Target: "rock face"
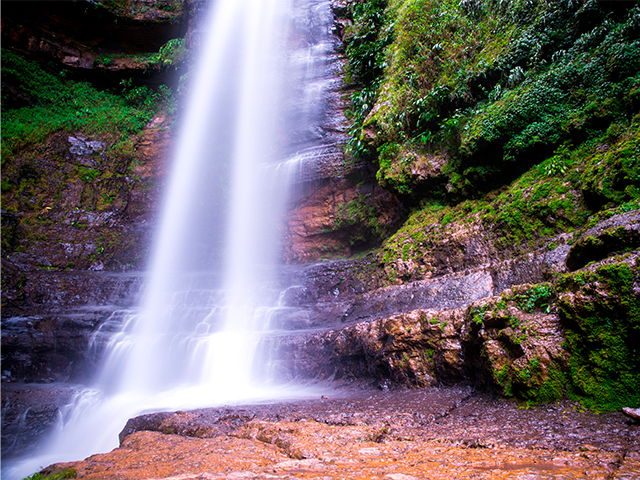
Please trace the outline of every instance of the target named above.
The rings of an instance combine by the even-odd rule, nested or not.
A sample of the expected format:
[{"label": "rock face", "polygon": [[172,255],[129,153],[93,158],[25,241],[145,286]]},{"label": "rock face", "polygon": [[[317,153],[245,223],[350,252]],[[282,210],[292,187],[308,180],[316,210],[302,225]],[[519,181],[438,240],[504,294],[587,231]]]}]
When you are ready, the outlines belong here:
[{"label": "rock face", "polygon": [[169,119],[158,115],[134,141],[132,155],[106,155],[101,140],[84,138],[80,135],[53,135],[46,144],[25,152],[3,170],[3,176],[21,187],[3,194],[3,206],[19,213],[3,212],[3,270],[2,287],[3,321],[3,381],[49,381],[81,380],[94,363],[88,348],[91,336],[116,311],[135,303],[141,279],[134,271],[143,267],[146,260],[146,248],[150,243],[162,172],[170,140],[169,132],[164,128]]},{"label": "rock face", "polygon": [[148,52],[158,52],[161,46],[170,40],[184,36],[187,30],[193,2],[165,1],[90,2],[86,1],[58,3],[39,2],[37,9],[22,2],[13,2],[5,6],[2,17],[2,28],[3,44],[35,58],[54,60],[73,71],[80,70],[84,78],[88,77],[100,83],[109,82],[116,83],[125,78],[142,75],[149,69]]},{"label": "rock face", "polygon": [[59,406],[70,404],[76,392],[76,387],[72,385],[43,385],[33,384],[28,386],[7,384],[3,382],[2,391],[2,454],[3,458],[22,455],[33,448],[43,435],[59,424],[62,412]]},{"label": "rock face", "polygon": [[[614,224],[620,238],[634,239],[638,221],[637,211],[614,216],[576,235],[578,239],[571,247],[545,248],[521,257],[397,286],[382,286],[384,279],[373,258],[308,267],[299,286],[291,287],[283,299],[291,309],[282,313],[282,327],[300,329],[300,333],[270,339],[268,347],[281,359],[278,366],[281,375],[290,378],[312,378],[373,379],[382,385],[389,381],[406,385],[423,386],[456,382],[464,379],[507,396],[513,396],[529,401],[548,401],[559,398],[569,391],[594,408],[616,409],[639,402],[636,385],[640,378],[633,345],[637,344],[637,293],[640,289],[637,250],[611,256],[575,273],[569,273],[566,264],[573,249],[582,251],[585,239],[592,238],[594,232],[609,232]],[[615,355],[617,359],[598,360],[594,355]],[[618,344],[613,352],[604,345]]]},{"label": "rock face", "polygon": [[305,263],[338,256],[350,256],[355,251],[375,245],[376,240],[375,235],[385,231],[390,231],[396,226],[401,215],[401,205],[395,197],[374,183],[368,183],[357,187],[343,178],[329,179],[320,178],[311,192],[304,195],[288,214],[285,238],[285,258],[292,263]]},{"label": "rock face", "polygon": [[[103,340],[96,330],[118,310],[134,303],[140,283],[138,274],[119,276],[113,272],[134,272],[144,268],[170,144],[172,117],[160,111],[136,134],[117,136],[110,132],[88,134],[80,131],[54,132],[41,142],[28,143],[3,157],[2,253],[3,381],[80,381],[92,368]],[[114,16],[99,6],[87,2],[41,3],[34,11],[33,4],[14,2],[3,11],[3,46],[22,53],[32,60],[54,60],[72,76],[79,74],[87,81],[99,67],[94,58],[109,53],[132,56],[155,50],[186,28],[187,14],[183,4],[176,1],[172,24],[161,14],[141,20],[122,12]],[[12,83],[21,77],[3,76],[3,106],[18,107],[31,105],[33,98]],[[119,77],[101,77],[100,85],[116,83]],[[97,341],[98,350],[88,352],[92,335]],[[144,10],[151,15],[155,4],[148,2]],[[131,72],[119,72],[130,79]]]},{"label": "rock face", "polygon": [[[638,362],[640,277],[638,269],[640,215],[637,211],[613,213],[580,231],[551,238],[530,251],[518,251],[516,244],[498,250],[494,231],[475,221],[428,225],[423,232],[424,242],[403,236],[393,258],[384,258],[390,249],[356,259],[285,267],[281,283],[283,306],[273,315],[272,326],[289,332],[267,338],[262,348],[273,357],[276,371],[287,380],[371,381],[384,389],[394,385],[429,387],[466,382],[505,396],[533,402],[555,400],[568,393],[597,409],[609,410],[640,404],[640,366]],[[118,327],[139,292],[144,264],[171,139],[168,114],[156,116],[141,133],[132,137],[129,151],[111,154],[108,139],[79,132],[55,133],[43,144],[24,149],[3,171],[3,178],[20,187],[3,196],[3,213],[3,268],[2,379],[5,385],[22,382],[49,383],[86,380],[112,330]],[[399,198],[380,187],[366,165],[346,162],[343,148],[349,123],[344,115],[349,88],[337,75],[345,63],[340,53],[340,38],[348,21],[336,19],[330,61],[317,73],[326,95],[317,113],[323,126],[314,132],[291,128],[290,162],[299,166],[283,236],[283,256],[291,265],[351,255],[374,247],[397,227],[404,214]],[[142,458],[154,447],[170,457],[176,451],[206,448],[218,455],[237,448],[260,457],[264,467],[282,464],[302,469],[319,464],[287,464],[301,459],[344,454],[362,460],[374,451],[355,452],[349,445],[358,435],[378,441],[385,438],[384,428],[339,431],[311,422],[301,430],[292,420],[275,426],[260,420],[231,418],[211,425],[190,424],[168,414],[133,420],[114,459],[126,454]],[[149,67],[143,63],[99,63],[91,49],[108,54],[107,44],[121,33],[128,43],[110,47],[116,50],[157,49],[176,34],[166,20],[172,17],[180,33],[186,28],[184,4],[155,1],[156,10],[145,11],[141,2],[121,2],[102,20],[83,18],[76,2],[69,2],[67,19],[55,15],[49,23],[26,19],[24,9],[3,17],[3,33],[15,48],[58,60],[76,73],[83,70],[122,75]],[[25,390],[3,388],[3,430],[16,452],[37,437],[45,426],[55,424],[60,404],[68,402],[72,392],[29,388]],[[441,181],[443,158],[423,158],[406,172],[422,184]],[[95,21],[103,43],[90,44],[82,38],[53,40],[60,29]],[[347,438],[334,453],[322,451],[318,442],[300,446],[305,435]],[[224,437],[224,446],[140,432],[150,430],[202,438]],[[85,479],[107,474],[97,460],[78,467]],[[176,469],[170,459],[152,475],[178,475],[193,469]],[[227,474],[236,457],[214,472]],[[295,37],[296,41],[318,46],[317,39]],[[346,6],[336,4],[333,11],[343,16]],[[26,424],[25,436],[13,437]],[[432,443],[419,445],[419,449],[436,448]],[[30,407],[26,397],[37,398]]]},{"label": "rock face", "polygon": [[[30,301],[19,298],[10,299],[11,292],[6,293],[7,305],[5,309],[16,313],[5,312],[2,325],[2,382],[30,382],[45,383],[69,381],[76,382],[87,380],[95,370],[110,333],[114,331],[127,316],[127,309],[136,300],[141,284],[141,276],[131,274],[115,274],[102,272],[27,272],[29,281],[18,291]],[[19,309],[13,301],[19,301]]]}]

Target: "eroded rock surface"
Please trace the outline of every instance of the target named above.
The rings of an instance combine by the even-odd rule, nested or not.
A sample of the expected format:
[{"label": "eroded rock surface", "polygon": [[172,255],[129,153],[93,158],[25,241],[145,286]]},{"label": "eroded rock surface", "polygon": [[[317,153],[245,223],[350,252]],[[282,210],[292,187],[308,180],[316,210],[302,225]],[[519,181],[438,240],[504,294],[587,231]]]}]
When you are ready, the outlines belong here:
[{"label": "eroded rock surface", "polygon": [[149,415],[121,435],[121,446],[110,453],[92,456],[84,461],[53,465],[47,471],[73,467],[81,479],[113,478],[214,479],[355,478],[396,479],[431,478],[513,478],[514,474],[531,478],[593,479],[632,478],[640,469],[640,456],[636,453],[640,445],[637,428],[620,413],[599,415],[581,411],[573,403],[561,403],[525,409],[513,403],[478,394],[467,388],[412,391],[351,391],[348,397],[334,391],[335,397],[270,405],[234,407],[159,414],[157,419]]},{"label": "eroded rock surface", "polygon": [[41,385],[33,384],[29,385],[11,384],[3,383],[2,388],[2,458],[21,455],[34,448],[36,443],[47,433],[60,422],[61,412],[61,406],[69,404],[77,391],[77,387],[73,385]]}]

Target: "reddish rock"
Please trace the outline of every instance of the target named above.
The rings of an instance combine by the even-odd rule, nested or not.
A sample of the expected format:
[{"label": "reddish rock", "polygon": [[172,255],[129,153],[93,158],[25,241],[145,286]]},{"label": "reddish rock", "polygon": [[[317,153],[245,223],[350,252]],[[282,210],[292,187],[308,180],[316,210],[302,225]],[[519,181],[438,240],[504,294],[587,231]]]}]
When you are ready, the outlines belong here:
[{"label": "reddish rock", "polygon": [[381,240],[376,236],[384,232],[392,232],[400,220],[401,204],[394,196],[376,184],[372,184],[362,187],[353,186],[344,180],[338,179],[326,181],[308,196],[300,200],[295,207],[289,212],[284,237],[286,261],[293,263],[310,263],[324,258],[347,257],[358,251],[374,246]]},{"label": "reddish rock", "polygon": [[[57,464],[47,468],[45,473],[74,468],[78,479],[170,479],[174,480],[332,478],[401,480],[425,478],[433,479],[474,478],[491,480],[512,478],[516,475],[528,478],[602,479],[619,477],[630,478],[640,469],[639,440],[633,425],[625,424],[621,413],[600,415],[579,412],[571,402],[523,409],[512,403],[471,394],[468,389],[434,389],[418,391],[352,391],[349,395],[339,391],[332,393],[336,397],[279,404],[223,408],[161,414],[164,424],[171,423],[180,435],[141,430],[129,434],[118,448],[109,453],[92,456],[83,461]],[[211,432],[212,437],[189,437],[189,432]]]}]

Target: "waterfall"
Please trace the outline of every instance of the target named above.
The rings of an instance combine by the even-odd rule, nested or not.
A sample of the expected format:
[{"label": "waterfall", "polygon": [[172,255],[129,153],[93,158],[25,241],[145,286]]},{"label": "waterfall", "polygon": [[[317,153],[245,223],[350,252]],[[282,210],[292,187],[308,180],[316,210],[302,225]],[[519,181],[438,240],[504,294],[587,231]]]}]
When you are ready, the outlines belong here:
[{"label": "waterfall", "polygon": [[[190,91],[174,154],[146,284],[139,307],[126,314],[118,332],[113,335],[94,384],[83,390],[63,412],[59,428],[38,455],[3,466],[3,478],[21,478],[53,462],[76,460],[115,448],[126,420],[143,412],[202,407],[304,395],[302,388],[283,385],[266,373],[268,359],[256,356],[258,345],[274,309],[278,309],[279,288],[276,279],[279,255],[279,237],[292,163],[299,168],[300,156],[294,153],[319,137],[318,127],[322,87],[315,72],[327,49],[331,16],[327,0],[217,0],[212,2],[202,25],[205,32],[195,69],[190,73]],[[306,30],[307,39],[299,37],[300,30]]]}]

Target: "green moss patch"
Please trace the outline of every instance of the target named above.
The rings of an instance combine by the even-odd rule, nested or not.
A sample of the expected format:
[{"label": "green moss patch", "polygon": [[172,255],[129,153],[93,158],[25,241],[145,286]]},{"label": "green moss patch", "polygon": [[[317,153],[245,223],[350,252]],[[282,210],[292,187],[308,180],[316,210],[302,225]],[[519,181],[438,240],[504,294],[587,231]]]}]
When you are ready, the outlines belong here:
[{"label": "green moss patch", "polygon": [[557,281],[556,287],[560,292],[558,306],[561,317],[566,329],[567,347],[570,352],[569,373],[576,397],[590,408],[601,410],[616,410],[626,406],[634,408],[640,406],[640,300],[637,291],[640,280],[640,272],[637,264],[619,263],[601,266],[592,271],[582,271],[566,275]]},{"label": "green moss patch", "polygon": [[564,396],[569,385],[565,371],[567,352],[561,347],[562,337],[561,328],[555,316],[549,314],[555,304],[555,290],[551,284],[545,283],[534,285],[522,285],[503,292],[500,296],[474,303],[466,311],[468,326],[462,336],[471,377],[477,382],[489,387],[504,396],[535,403],[554,401]]}]

